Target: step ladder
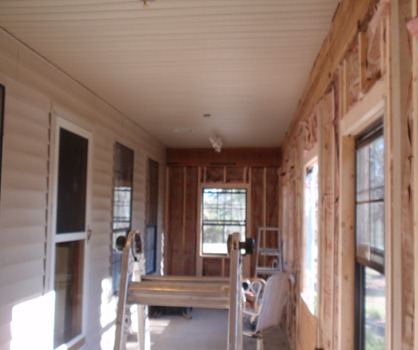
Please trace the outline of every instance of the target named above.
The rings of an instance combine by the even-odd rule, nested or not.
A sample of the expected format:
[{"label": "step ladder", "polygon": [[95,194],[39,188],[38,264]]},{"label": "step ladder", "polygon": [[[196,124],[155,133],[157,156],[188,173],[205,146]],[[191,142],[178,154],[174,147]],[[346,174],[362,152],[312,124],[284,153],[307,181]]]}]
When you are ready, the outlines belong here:
[{"label": "step ladder", "polygon": [[283,271],[282,247],[282,243],[280,229],[277,227],[259,227],[258,231],[257,244],[255,276],[258,277],[262,277],[267,276],[278,273]]}]

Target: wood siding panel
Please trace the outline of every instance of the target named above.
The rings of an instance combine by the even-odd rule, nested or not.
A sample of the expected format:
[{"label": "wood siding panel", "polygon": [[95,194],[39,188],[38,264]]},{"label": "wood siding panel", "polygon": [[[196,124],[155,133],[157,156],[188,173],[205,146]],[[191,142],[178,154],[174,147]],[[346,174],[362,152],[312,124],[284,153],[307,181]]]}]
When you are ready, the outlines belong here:
[{"label": "wood siding panel", "polygon": [[[32,105],[26,100],[8,93],[6,89],[3,149],[1,206],[0,237],[0,253],[2,265],[0,277],[0,305],[7,305],[19,296],[31,295],[42,292],[45,274],[47,211],[47,198],[49,143],[49,115],[47,111],[39,110],[37,106]],[[27,288],[21,289],[23,283]]]}]

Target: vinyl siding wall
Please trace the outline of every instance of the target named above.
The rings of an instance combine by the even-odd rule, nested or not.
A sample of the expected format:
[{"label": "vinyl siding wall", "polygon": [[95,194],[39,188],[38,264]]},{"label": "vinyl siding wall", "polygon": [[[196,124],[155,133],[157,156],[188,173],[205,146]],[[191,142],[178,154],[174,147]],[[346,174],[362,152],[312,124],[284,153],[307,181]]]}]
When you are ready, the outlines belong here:
[{"label": "vinyl siding wall", "polygon": [[[102,334],[107,331],[111,335],[116,302],[109,292],[112,205],[113,145],[117,141],[134,150],[134,165],[133,228],[145,232],[146,184],[148,157],[160,163],[159,214],[159,238],[163,233],[166,153],[165,147],[147,134],[138,126],[119,113],[4,32],[0,30],[0,83],[6,87],[2,177],[0,205],[0,350],[11,349],[13,307],[25,301],[35,300],[51,290],[50,234],[50,209],[53,185],[51,175],[54,162],[51,156],[54,145],[54,125],[58,116],[81,126],[92,132],[93,159],[90,164],[92,169],[90,218],[86,221],[93,232],[87,249],[86,337],[86,349],[112,348],[104,339]],[[28,324],[33,316],[28,315]]]}]

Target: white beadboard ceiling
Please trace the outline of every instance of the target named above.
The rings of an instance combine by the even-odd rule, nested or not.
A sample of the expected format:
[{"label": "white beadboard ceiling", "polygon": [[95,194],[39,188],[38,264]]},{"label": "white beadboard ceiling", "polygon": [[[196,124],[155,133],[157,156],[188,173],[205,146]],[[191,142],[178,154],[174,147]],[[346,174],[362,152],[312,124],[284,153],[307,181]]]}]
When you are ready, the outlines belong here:
[{"label": "white beadboard ceiling", "polygon": [[185,148],[210,148],[209,136],[216,134],[222,138],[224,147],[279,147],[294,115],[316,57],[328,31],[337,6],[338,0],[153,0],[146,9],[142,0],[0,0],[0,26],[6,31],[97,95],[123,114],[134,121],[168,147]]}]

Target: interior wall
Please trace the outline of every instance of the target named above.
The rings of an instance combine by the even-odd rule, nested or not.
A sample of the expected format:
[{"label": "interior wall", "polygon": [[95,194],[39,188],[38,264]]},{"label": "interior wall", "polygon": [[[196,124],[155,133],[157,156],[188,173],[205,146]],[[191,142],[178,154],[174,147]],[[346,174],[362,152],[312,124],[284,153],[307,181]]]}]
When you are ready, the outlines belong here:
[{"label": "interior wall", "polygon": [[[168,150],[167,156],[168,167],[167,172],[168,205],[166,218],[167,236],[167,273],[175,275],[190,275],[229,276],[229,261],[227,257],[200,257],[198,244],[200,232],[199,217],[200,204],[199,199],[199,185],[203,183],[218,184],[232,183],[248,185],[250,196],[250,204],[249,230],[247,237],[257,238],[258,227],[263,226],[277,227],[279,211],[278,202],[279,179],[278,170],[279,162],[278,149],[255,149],[249,150],[241,149],[225,150],[218,154],[212,150]],[[244,267],[247,277],[254,274],[255,256],[244,257]]]},{"label": "interior wall", "polygon": [[[384,101],[387,144],[386,150],[389,163],[387,178],[388,196],[386,200],[388,211],[386,234],[387,322],[386,349],[416,349],[418,345],[413,334],[417,334],[415,297],[417,293],[416,274],[414,263],[417,259],[416,241],[417,227],[413,225],[414,208],[418,198],[415,187],[412,161],[416,152],[417,86],[411,83],[417,78],[417,59],[416,40],[406,31],[406,24],[416,12],[416,1],[382,1],[359,2],[356,13],[354,2],[342,1],[334,19],[333,27],[316,62],[293,124],[282,147],[281,186],[281,225],[284,229],[284,243],[292,253],[285,256],[285,263],[288,269],[296,275],[296,295],[298,303],[296,334],[289,330],[289,338],[305,348],[344,349],[354,349],[354,295],[349,291],[354,289],[354,277],[346,274],[348,261],[343,253],[346,249],[347,230],[353,231],[354,227],[345,225],[341,217],[341,202],[346,198],[340,183],[341,175],[348,171],[341,156],[341,135],[351,135],[345,128],[350,124],[342,122],[350,116],[359,123],[378,101]],[[319,150],[320,184],[320,236],[318,297],[319,309],[318,317],[310,321],[304,314],[306,309],[300,294],[302,229],[303,225],[302,171],[304,154],[310,150],[316,144]],[[347,32],[343,35],[340,31],[342,27]],[[325,58],[332,52],[332,58]],[[346,10],[353,5],[352,11]]]}]

